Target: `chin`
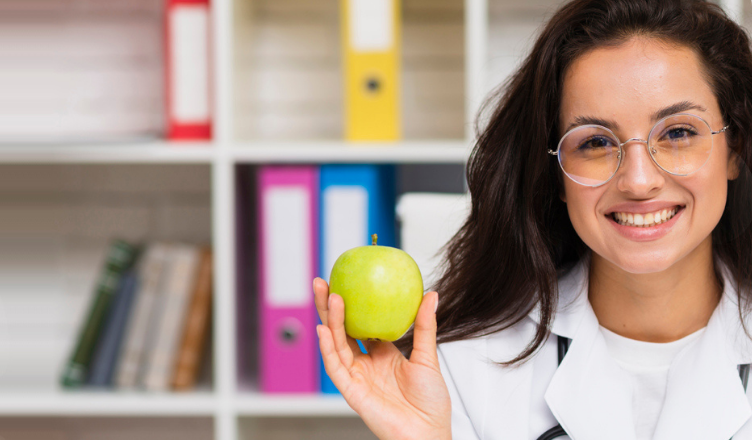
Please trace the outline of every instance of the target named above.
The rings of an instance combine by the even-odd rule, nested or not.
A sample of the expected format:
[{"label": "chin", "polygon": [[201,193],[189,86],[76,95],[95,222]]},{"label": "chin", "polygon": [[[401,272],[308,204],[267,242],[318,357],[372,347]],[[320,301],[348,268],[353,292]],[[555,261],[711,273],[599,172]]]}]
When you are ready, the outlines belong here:
[{"label": "chin", "polygon": [[615,255],[608,255],[600,254],[602,258],[608,261],[617,268],[625,272],[633,274],[646,274],[663,272],[669,268],[679,260],[676,256],[665,252],[640,252],[630,253],[620,252]]}]

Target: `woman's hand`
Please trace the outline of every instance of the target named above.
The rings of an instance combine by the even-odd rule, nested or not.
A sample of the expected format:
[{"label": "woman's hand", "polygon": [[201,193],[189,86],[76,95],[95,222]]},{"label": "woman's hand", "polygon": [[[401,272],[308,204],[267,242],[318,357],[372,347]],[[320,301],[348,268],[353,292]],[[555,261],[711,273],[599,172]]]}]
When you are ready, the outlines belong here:
[{"label": "woman's hand", "polygon": [[424,295],[415,321],[413,349],[409,360],[390,342],[363,341],[369,354],[362,353],[356,341],[345,334],[344,319],[344,300],[334,292],[330,295],[327,283],[322,278],[315,278],[313,284],[316,306],[323,325],[317,326],[321,351],[326,371],[347,402],[360,416],[373,433],[383,440],[438,440],[451,439],[451,404],[448,390],[441,374],[437,355],[435,310],[438,302],[438,294],[430,291]]}]

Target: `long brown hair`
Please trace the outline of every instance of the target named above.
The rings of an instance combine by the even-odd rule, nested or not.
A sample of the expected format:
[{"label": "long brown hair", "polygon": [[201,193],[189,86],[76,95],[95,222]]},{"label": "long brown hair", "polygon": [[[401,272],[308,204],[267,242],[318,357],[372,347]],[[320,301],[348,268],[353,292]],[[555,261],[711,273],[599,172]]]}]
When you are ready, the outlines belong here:
[{"label": "long brown hair", "polygon": [[[463,226],[442,250],[442,276],[431,289],[439,292],[437,339],[439,343],[486,335],[512,326],[519,322],[538,304],[541,311],[541,320],[535,336],[521,353],[506,364],[521,362],[533,355],[548,337],[557,302],[557,278],[567,269],[576,263],[588,250],[571,225],[565,205],[559,198],[561,183],[558,164],[546,149],[556,149],[559,133],[558,120],[563,79],[566,70],[578,56],[599,47],[617,45],[636,35],[656,38],[694,49],[702,61],[707,79],[717,98],[724,122],[730,126],[726,134],[728,144],[746,166],[752,162],[752,58],[749,36],[716,5],[705,1],[674,0],[575,0],[562,6],[544,26],[531,52],[513,76],[486,105],[493,105],[468,162],[466,175],[472,202],[471,211]],[[714,257],[728,266],[739,292],[740,315],[744,315],[752,281],[752,232],[749,227],[752,208],[748,167],[740,166],[745,172],[728,184],[728,197],[724,214],[712,234]],[[412,347],[411,331],[396,343],[408,355]]]}]

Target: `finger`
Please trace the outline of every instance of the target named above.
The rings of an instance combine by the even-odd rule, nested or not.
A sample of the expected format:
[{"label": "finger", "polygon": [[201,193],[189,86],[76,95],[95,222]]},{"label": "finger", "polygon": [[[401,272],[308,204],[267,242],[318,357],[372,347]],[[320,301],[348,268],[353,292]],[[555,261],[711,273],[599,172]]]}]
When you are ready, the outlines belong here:
[{"label": "finger", "polygon": [[345,396],[346,391],[350,384],[352,379],[348,369],[341,362],[340,357],[336,351],[331,330],[326,325],[317,325],[317,332],[319,336],[319,343],[323,361],[326,372],[339,391]]},{"label": "finger", "polygon": [[327,325],[328,317],[328,305],[327,307],[329,292],[329,288],[326,281],[316,276],[313,281],[314,300],[317,311],[322,324]]},{"label": "finger", "polygon": [[424,365],[439,368],[436,344],[436,330],[437,328],[435,310],[438,303],[438,293],[434,291],[426,293],[423,298],[417,314],[414,327],[413,348],[409,362],[415,362]]},{"label": "finger", "polygon": [[354,358],[363,355],[356,341],[347,335],[344,324],[345,310],[344,302],[341,296],[331,292],[329,303],[329,321],[328,326],[332,332],[335,349],[339,354],[343,364],[349,369],[352,365]]}]

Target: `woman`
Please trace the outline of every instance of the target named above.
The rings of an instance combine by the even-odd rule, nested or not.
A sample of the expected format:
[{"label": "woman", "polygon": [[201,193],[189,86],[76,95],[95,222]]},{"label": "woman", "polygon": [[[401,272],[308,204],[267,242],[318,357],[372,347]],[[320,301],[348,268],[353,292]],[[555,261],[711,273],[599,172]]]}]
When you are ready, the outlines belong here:
[{"label": "woman", "polygon": [[748,316],[752,279],[749,172],[752,155],[752,58],[748,36],[712,3],[683,0],[575,0],[563,6],[545,26],[531,53],[507,85],[470,158],[467,175],[472,201],[471,215],[446,248],[444,276],[423,299],[413,330],[397,343],[366,342],[368,354],[360,353],[355,342],[344,334],[344,302],[320,279],[314,280],[316,303],[323,324],[318,329],[326,370],[347,401],[380,439],[535,439],[569,437],[575,439],[752,439],[752,411],[746,392],[746,364],[752,363],[752,341],[743,325]]}]

